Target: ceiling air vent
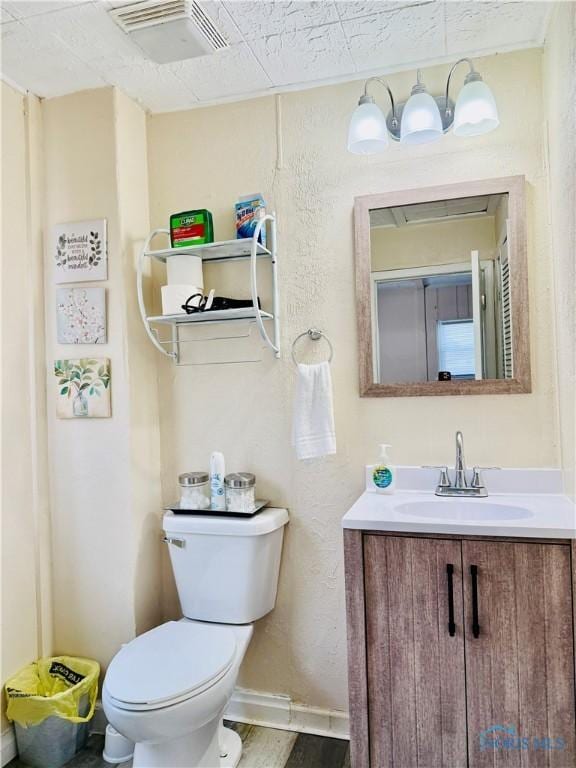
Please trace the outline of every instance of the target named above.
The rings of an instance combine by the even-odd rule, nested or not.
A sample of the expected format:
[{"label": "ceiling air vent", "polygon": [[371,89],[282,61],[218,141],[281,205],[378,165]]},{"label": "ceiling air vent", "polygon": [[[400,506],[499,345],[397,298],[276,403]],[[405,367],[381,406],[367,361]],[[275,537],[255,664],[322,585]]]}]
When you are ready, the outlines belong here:
[{"label": "ceiling air vent", "polygon": [[124,5],[109,12],[118,26],[153,60],[162,64],[206,55],[228,47],[228,42],[197,0],[141,0],[143,1]]}]

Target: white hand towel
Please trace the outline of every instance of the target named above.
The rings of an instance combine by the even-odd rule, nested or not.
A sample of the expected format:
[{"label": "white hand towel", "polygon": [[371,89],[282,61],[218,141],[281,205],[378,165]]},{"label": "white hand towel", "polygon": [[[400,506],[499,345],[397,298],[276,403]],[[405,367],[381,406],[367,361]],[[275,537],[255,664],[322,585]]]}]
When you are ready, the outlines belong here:
[{"label": "white hand towel", "polygon": [[336,444],[334,420],[332,387],[330,367],[328,361],[317,364],[298,364],[293,419],[292,443],[295,448],[298,459],[308,459],[336,453]]}]

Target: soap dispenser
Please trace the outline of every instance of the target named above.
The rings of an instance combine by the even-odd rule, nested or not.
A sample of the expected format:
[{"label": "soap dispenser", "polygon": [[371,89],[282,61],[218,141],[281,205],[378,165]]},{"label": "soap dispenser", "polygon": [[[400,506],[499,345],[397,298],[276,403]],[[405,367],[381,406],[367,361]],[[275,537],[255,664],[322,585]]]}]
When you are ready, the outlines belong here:
[{"label": "soap dispenser", "polygon": [[366,491],[384,494],[391,494],[395,492],[396,478],[396,468],[390,464],[388,453],[388,449],[392,447],[388,444],[380,444],[380,459],[379,463],[366,466]]},{"label": "soap dispenser", "polygon": [[214,511],[225,511],[226,508],[225,499],[224,478],[225,474],[225,462],[223,453],[216,451],[211,454],[210,461],[210,483],[211,509]]}]

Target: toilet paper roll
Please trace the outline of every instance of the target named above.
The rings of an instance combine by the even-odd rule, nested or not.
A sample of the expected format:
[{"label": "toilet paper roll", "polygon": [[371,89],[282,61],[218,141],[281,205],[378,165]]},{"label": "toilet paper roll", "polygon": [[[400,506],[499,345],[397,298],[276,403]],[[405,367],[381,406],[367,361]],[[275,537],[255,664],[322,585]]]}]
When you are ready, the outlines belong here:
[{"label": "toilet paper roll", "polygon": [[203,281],[202,260],[199,256],[187,255],[184,254],[180,255],[173,255],[166,259],[167,271],[167,279],[168,285],[189,285],[200,286],[202,291],[204,284]]},{"label": "toilet paper roll", "polygon": [[[203,293],[203,288],[193,285],[166,285],[161,287],[162,309],[163,315],[186,314],[185,310],[182,307],[190,296]],[[193,306],[198,306],[201,297],[197,297],[199,298],[193,302]]]}]

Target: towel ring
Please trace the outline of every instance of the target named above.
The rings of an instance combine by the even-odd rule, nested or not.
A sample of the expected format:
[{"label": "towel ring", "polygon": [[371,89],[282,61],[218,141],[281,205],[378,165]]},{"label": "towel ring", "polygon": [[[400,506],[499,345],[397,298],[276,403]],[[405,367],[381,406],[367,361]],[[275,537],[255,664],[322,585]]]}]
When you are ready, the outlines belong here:
[{"label": "towel ring", "polygon": [[298,341],[306,336],[307,336],[313,341],[317,341],[324,338],[328,345],[330,350],[330,355],[328,360],[329,364],[332,361],[334,353],[332,344],[329,339],[321,330],[315,328],[311,328],[296,337],[293,342],[291,354],[294,364],[298,364],[295,354],[295,347]]}]

